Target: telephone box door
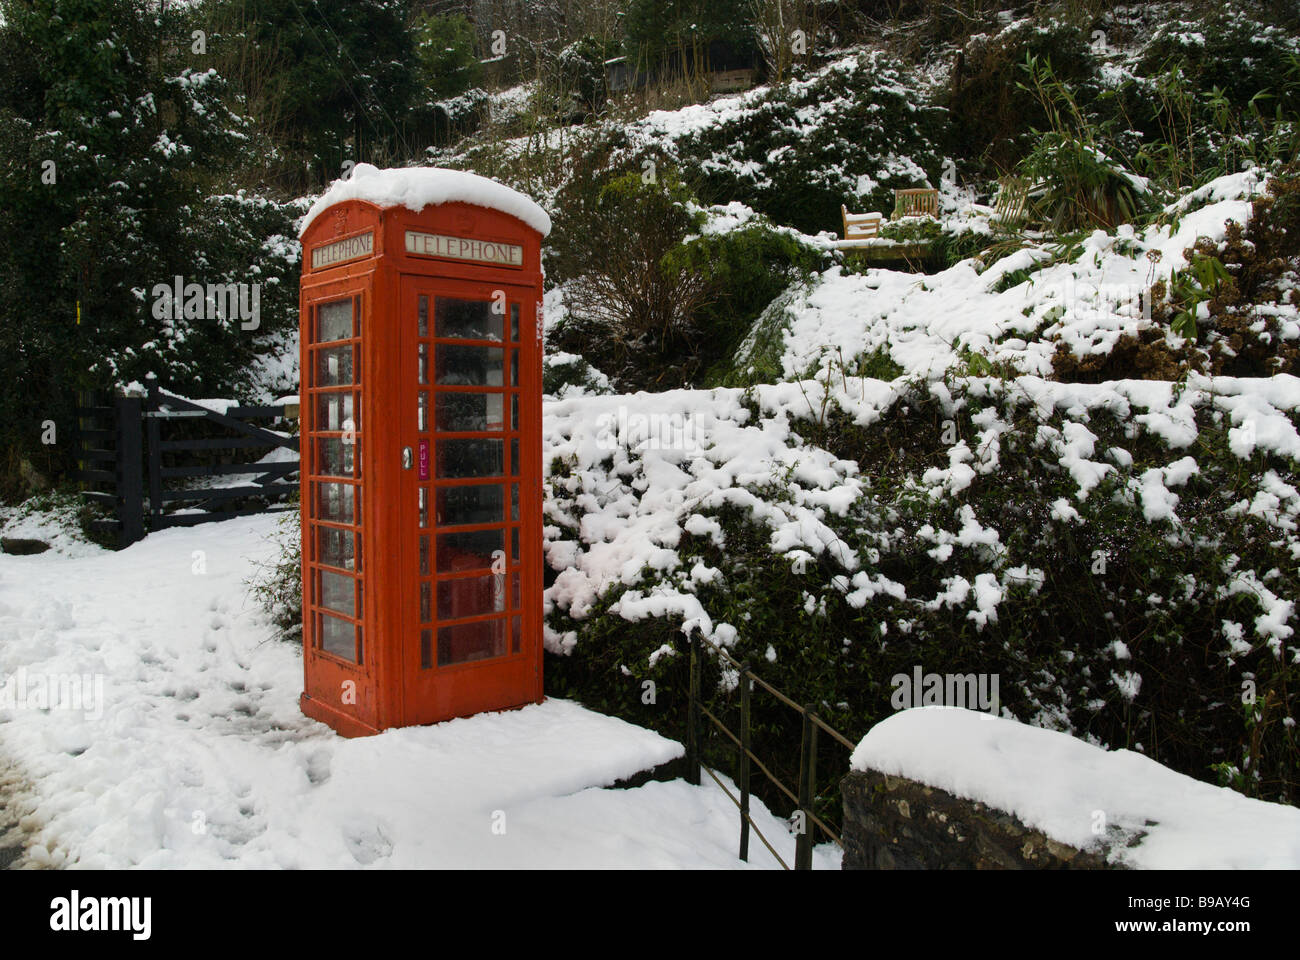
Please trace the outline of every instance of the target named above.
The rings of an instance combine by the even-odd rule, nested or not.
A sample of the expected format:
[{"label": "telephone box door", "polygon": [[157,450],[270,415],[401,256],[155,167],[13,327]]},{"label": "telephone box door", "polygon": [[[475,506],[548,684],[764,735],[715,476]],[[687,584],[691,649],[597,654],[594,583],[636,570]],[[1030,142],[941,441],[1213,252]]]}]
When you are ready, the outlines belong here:
[{"label": "telephone box door", "polygon": [[400,371],[398,410],[402,448],[400,535],[401,641],[405,723],[418,724],[540,700],[541,605],[525,602],[541,594],[541,425],[539,369],[534,323],[535,289],[405,275],[401,295],[401,357],[409,358]]}]

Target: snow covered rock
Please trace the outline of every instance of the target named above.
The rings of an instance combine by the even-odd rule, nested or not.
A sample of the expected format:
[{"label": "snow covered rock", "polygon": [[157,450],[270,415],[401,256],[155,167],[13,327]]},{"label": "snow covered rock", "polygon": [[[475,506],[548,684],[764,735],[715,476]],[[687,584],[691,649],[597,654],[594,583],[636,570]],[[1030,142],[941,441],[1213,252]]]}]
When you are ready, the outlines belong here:
[{"label": "snow covered rock", "polygon": [[874,726],[851,756],[852,773],[844,785],[846,865],[876,867],[1108,867],[1158,869],[1254,868],[1295,869],[1300,866],[1300,809],[1252,799],[1180,774],[1129,750],[1107,751],[1067,735],[974,711],[929,706],[900,712]]}]

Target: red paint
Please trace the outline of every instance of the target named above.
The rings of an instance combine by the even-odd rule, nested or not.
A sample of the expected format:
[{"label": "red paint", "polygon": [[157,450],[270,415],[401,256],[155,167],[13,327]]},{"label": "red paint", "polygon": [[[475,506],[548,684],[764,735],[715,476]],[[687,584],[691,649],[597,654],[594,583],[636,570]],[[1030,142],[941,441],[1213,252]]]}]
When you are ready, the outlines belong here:
[{"label": "red paint", "polygon": [[[315,219],[305,235],[301,294],[303,595],[304,599],[304,712],[351,736],[537,702],[542,699],[541,355],[536,326],[541,300],[540,234],[509,215],[456,202],[413,212],[350,199]],[[515,267],[409,255],[404,248],[406,230],[523,247],[523,266]],[[312,270],[312,249],[373,232],[372,255]],[[505,292],[506,313],[491,312],[500,290]],[[403,450],[415,451],[411,467],[403,467]]]}]

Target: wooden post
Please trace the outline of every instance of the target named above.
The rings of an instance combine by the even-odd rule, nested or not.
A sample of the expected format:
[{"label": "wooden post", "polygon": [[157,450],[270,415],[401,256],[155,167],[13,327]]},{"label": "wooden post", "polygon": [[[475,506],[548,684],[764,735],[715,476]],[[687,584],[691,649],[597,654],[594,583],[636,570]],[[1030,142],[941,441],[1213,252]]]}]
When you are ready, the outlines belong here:
[{"label": "wooden post", "polygon": [[750,796],[750,761],[749,752],[751,748],[751,704],[752,680],[749,675],[750,667],[749,661],[741,663],[740,674],[741,747],[737,780],[740,791],[740,811],[741,815],[739,856],[742,861],[748,861]]},{"label": "wooden post", "polygon": [[701,666],[700,661],[699,638],[693,633],[690,639],[690,664],[687,742],[687,781],[693,785],[700,785],[701,770],[700,765],[699,718],[700,676]]},{"label": "wooden post", "polygon": [[119,397],[114,398],[114,417],[115,421],[118,517],[120,523],[119,548],[124,548],[142,539],[144,535],[143,518],[142,425],[142,399],[138,397]]},{"label": "wooden post", "polygon": [[[149,527],[151,531],[159,529],[159,522],[162,512],[161,467],[162,453],[160,443],[160,420],[156,417],[148,417],[147,433],[148,483],[149,507]],[[156,413],[159,409],[159,390],[156,376],[151,373],[146,375],[146,396],[145,413]]]},{"label": "wooden post", "polygon": [[816,724],[812,721],[813,712],[810,704],[803,707],[803,725],[800,764],[799,797],[799,808],[803,813],[803,829],[796,839],[795,870],[808,870],[812,869],[813,825],[812,821],[815,773],[817,731]]}]

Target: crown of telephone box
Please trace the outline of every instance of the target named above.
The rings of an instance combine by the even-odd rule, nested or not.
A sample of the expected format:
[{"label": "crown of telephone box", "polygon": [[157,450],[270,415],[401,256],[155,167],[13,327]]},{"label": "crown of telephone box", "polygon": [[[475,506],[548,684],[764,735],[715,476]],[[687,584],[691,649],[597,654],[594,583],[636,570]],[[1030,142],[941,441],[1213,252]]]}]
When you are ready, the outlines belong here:
[{"label": "crown of telephone box", "polygon": [[400,206],[417,212],[430,205],[460,202],[500,211],[516,218],[536,230],[544,237],[550,233],[551,220],[544,210],[530,198],[501,183],[469,172],[429,167],[394,168],[381,170],[370,164],[362,163],[355,166],[349,178],[335,181],[310,208],[299,229],[299,236],[303,235],[318,215],[331,206],[350,199],[364,200],[382,207]]}]

